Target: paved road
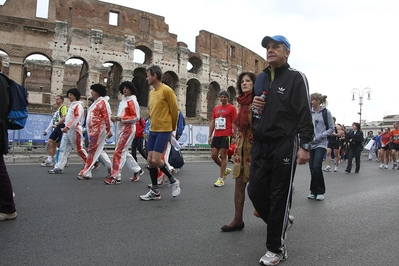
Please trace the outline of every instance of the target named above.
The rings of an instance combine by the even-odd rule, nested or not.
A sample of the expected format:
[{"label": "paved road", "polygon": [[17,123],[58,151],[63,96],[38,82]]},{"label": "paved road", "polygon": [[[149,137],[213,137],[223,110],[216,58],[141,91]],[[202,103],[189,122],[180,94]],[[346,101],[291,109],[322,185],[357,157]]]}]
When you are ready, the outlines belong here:
[{"label": "paved road", "polygon": [[[258,261],[265,251],[265,226],[261,220],[253,216],[253,208],[250,201],[245,202],[245,230],[226,234],[220,231],[221,226],[230,222],[233,216],[233,179],[228,179],[224,188],[213,188],[217,170],[213,162],[188,162],[177,176],[181,180],[182,193],[178,198],[172,198],[170,188],[162,187],[162,201],[142,202],[138,196],[147,192],[149,177],[146,172],[137,184],[130,182],[127,169],[124,173],[121,186],[109,186],[102,184],[106,171],[103,167],[94,172],[94,178],[89,181],[80,181],[75,178],[81,165],[72,165],[66,168],[63,175],[48,175],[45,168],[35,165],[12,165],[8,167],[14,186],[18,215],[17,221],[0,222],[0,265],[186,265],[258,265]],[[285,266],[294,265],[326,266],[333,265],[398,265],[399,221],[399,170],[378,170],[379,163],[362,158],[361,174],[345,174],[342,170],[337,173],[325,173],[327,189],[326,198],[322,203],[307,199],[309,183],[308,166],[300,166],[297,171],[292,213],[295,217],[295,223],[288,236],[288,260],[280,264]]]}]

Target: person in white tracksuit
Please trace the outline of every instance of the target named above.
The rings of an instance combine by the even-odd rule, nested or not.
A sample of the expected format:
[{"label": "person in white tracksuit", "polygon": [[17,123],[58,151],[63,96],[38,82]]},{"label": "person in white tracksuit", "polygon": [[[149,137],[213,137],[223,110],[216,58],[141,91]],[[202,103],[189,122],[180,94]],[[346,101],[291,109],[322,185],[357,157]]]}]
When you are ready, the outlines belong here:
[{"label": "person in white tracksuit", "polygon": [[81,158],[84,164],[87,159],[87,153],[83,145],[83,136],[81,122],[84,115],[84,111],[81,100],[79,102],[81,96],[79,90],[75,88],[72,88],[67,91],[67,96],[71,102],[71,103],[65,118],[65,126],[62,130],[63,134],[60,148],[60,152],[59,159],[54,168],[54,169],[48,171],[48,173],[53,174],[60,174],[62,173],[67,162],[68,157],[72,148],[76,151]]},{"label": "person in white tracksuit", "polygon": [[107,91],[105,86],[101,84],[94,84],[90,87],[92,91],[91,94],[95,101],[90,107],[87,112],[87,116],[86,121],[89,141],[88,150],[88,156],[84,168],[79,173],[77,177],[80,180],[93,178],[91,172],[95,163],[99,157],[103,161],[110,172],[111,166],[111,162],[108,156],[103,149],[106,142],[106,139],[112,137],[113,133],[111,127],[111,113],[110,106],[108,102],[109,97],[106,96]]},{"label": "person in white tracksuit", "polygon": [[124,95],[124,99],[120,103],[118,107],[117,115],[111,117],[112,122],[117,123],[117,132],[118,140],[115,149],[112,161],[112,167],[110,176],[104,180],[104,183],[109,185],[120,184],[121,180],[121,171],[125,164],[125,163],[132,172],[136,175],[143,172],[138,164],[129,151],[129,147],[130,147],[134,138],[136,129],[136,122],[140,117],[140,108],[136,96],[137,90],[133,83],[128,81],[120,83],[119,89],[120,93]]}]

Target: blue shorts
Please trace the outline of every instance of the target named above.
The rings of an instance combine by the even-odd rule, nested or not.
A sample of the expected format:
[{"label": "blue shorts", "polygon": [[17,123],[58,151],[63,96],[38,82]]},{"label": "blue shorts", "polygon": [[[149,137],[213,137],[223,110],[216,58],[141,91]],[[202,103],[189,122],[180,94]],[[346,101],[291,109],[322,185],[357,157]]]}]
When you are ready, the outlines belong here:
[{"label": "blue shorts", "polygon": [[162,153],[165,151],[167,144],[168,141],[170,140],[172,132],[152,132],[150,131],[148,138],[147,148],[147,152],[154,151],[161,153]]}]

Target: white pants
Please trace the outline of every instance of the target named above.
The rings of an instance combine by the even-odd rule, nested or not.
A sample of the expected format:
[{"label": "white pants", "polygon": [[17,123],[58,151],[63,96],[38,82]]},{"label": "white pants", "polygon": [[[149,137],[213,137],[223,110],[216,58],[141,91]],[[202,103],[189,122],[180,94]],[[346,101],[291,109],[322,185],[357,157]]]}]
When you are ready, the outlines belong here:
[{"label": "white pants", "polygon": [[111,176],[116,179],[121,180],[121,172],[126,162],[126,166],[134,173],[140,172],[140,167],[129,151],[129,147],[130,147],[133,141],[135,133],[135,127],[133,128],[126,128],[120,133],[118,137],[118,141],[116,145],[114,154],[112,164]]},{"label": "white pants", "polygon": [[54,167],[59,169],[64,170],[66,164],[71,150],[74,149],[82,159],[83,163],[85,163],[87,159],[87,153],[85,149],[83,147],[83,136],[82,132],[78,129],[74,129],[76,130],[71,130],[66,133],[63,134],[60,147],[60,152],[59,156],[58,161]]},{"label": "white pants", "polygon": [[112,165],[110,160],[108,156],[104,150],[103,151],[106,141],[106,133],[107,132],[103,131],[102,132],[94,134],[89,136],[88,154],[85,166],[79,173],[80,176],[82,176],[90,178],[92,177],[92,172],[91,172],[94,166],[94,163],[98,160],[99,156],[104,163],[105,163],[107,168],[110,169]]}]

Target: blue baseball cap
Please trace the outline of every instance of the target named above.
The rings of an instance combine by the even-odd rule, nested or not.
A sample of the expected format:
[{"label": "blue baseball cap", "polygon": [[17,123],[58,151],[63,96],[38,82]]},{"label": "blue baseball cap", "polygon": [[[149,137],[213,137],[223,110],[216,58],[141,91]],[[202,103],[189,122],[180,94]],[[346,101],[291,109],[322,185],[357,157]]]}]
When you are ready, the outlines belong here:
[{"label": "blue baseball cap", "polygon": [[285,44],[290,51],[290,44],[289,42],[284,36],[280,35],[276,35],[271,37],[269,36],[265,36],[262,41],[262,47],[266,48],[269,41],[272,40],[275,42],[280,44],[281,43]]}]

